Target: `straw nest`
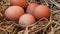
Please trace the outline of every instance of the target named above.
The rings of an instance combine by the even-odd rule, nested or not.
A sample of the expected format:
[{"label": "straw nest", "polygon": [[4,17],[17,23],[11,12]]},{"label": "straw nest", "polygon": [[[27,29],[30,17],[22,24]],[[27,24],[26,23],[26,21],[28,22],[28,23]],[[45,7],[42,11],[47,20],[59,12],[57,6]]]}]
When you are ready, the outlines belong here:
[{"label": "straw nest", "polygon": [[35,2],[39,4],[44,4],[48,6],[51,10],[51,14],[52,13],[49,20],[45,18],[42,18],[45,20],[41,21],[40,20],[35,23],[35,24],[28,26],[27,26],[25,30],[20,29],[19,24],[15,23],[17,22],[11,21],[6,20],[6,18],[4,18],[4,13],[5,9],[9,7],[10,5],[10,0],[0,0],[0,34],[60,34],[60,0],[28,0],[28,3],[32,3]]}]

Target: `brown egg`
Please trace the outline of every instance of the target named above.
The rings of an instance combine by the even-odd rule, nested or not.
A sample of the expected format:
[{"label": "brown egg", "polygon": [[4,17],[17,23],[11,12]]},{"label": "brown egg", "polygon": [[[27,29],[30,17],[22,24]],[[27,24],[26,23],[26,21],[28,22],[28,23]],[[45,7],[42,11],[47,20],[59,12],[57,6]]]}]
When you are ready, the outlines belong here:
[{"label": "brown egg", "polygon": [[32,3],[28,5],[26,12],[29,14],[30,14],[34,16],[34,9],[39,5],[36,3]]},{"label": "brown egg", "polygon": [[13,6],[20,6],[24,8],[25,8],[29,5],[28,4],[27,0],[10,0],[10,4]]},{"label": "brown egg", "polygon": [[51,10],[47,7],[49,6],[43,5],[38,5],[40,6],[36,7],[34,14],[34,16],[38,19],[40,19],[44,17],[48,19],[50,17],[51,13]]},{"label": "brown egg", "polygon": [[24,13],[24,12],[23,8],[22,8],[18,6],[12,6],[10,7],[6,10],[4,16],[5,14],[5,17],[9,20],[15,21],[19,19],[21,15],[22,16]]},{"label": "brown egg", "polygon": [[27,26],[35,23],[35,19],[32,15],[28,14],[25,14],[21,16],[19,20],[19,24],[21,28],[25,28]]}]

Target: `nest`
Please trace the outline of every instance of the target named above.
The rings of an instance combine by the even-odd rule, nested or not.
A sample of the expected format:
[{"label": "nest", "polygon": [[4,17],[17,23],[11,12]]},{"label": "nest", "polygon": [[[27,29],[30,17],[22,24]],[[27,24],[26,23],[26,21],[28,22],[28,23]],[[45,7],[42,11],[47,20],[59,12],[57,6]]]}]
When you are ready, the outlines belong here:
[{"label": "nest", "polygon": [[48,6],[51,10],[51,14],[52,13],[49,20],[45,18],[42,18],[45,20],[41,21],[41,20],[38,21],[34,24],[27,26],[25,30],[22,30],[19,25],[18,23],[17,25],[17,22],[5,20],[7,19],[4,17],[4,13],[5,9],[9,7],[10,5],[10,0],[0,0],[0,34],[60,34],[60,0],[28,0],[28,3],[34,3],[35,2],[39,4],[43,4]]}]

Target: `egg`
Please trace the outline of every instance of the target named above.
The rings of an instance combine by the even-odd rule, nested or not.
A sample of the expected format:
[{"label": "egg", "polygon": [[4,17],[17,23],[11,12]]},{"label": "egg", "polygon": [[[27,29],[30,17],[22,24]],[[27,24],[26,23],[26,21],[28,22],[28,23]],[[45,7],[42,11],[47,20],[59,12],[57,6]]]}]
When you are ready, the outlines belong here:
[{"label": "egg", "polygon": [[34,9],[39,5],[36,3],[32,3],[28,5],[26,12],[29,14],[30,14],[34,16]]},{"label": "egg", "polygon": [[13,6],[19,6],[25,8],[29,5],[28,4],[27,0],[10,0],[10,4]]},{"label": "egg", "polygon": [[35,8],[34,16],[35,16],[37,20],[41,19],[42,18],[47,18],[47,20],[50,16],[51,14],[51,10],[47,7],[49,6],[43,5],[39,5],[39,6]]},{"label": "egg", "polygon": [[19,20],[19,24],[21,28],[25,28],[27,26],[35,23],[35,19],[32,15],[28,14],[25,14],[21,16]]},{"label": "egg", "polygon": [[24,9],[18,6],[12,6],[7,9],[6,10],[4,14],[5,17],[9,20],[15,21],[19,19],[21,15],[22,16],[24,13]]}]

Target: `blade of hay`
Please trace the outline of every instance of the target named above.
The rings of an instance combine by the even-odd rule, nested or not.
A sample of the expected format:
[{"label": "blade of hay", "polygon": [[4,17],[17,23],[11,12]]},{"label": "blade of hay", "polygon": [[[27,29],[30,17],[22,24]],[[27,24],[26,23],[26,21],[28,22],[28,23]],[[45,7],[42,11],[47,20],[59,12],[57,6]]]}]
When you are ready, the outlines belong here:
[{"label": "blade of hay", "polygon": [[28,34],[29,33],[28,26],[27,26],[25,31],[24,34]]}]

